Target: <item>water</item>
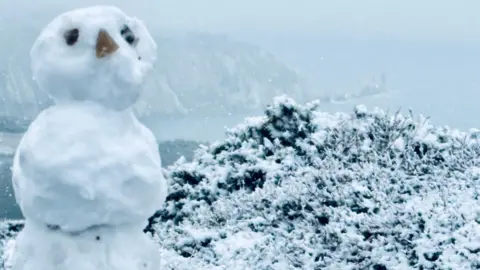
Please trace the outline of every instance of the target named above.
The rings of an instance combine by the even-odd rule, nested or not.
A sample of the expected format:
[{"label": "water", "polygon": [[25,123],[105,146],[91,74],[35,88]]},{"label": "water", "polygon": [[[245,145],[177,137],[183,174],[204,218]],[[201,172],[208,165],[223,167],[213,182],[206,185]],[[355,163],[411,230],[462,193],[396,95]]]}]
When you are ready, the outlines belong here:
[{"label": "water", "polygon": [[11,182],[11,170],[10,172],[11,164],[11,156],[0,155],[0,219],[19,219],[23,217],[18,206],[17,205],[13,196],[13,192]]},{"label": "water", "polygon": [[[440,93],[436,92],[435,88],[422,88],[425,90],[419,90],[411,87],[375,96],[367,97],[339,103],[325,103],[320,106],[320,110],[331,113],[340,112],[352,112],[355,106],[359,104],[365,105],[370,109],[377,107],[389,112],[394,113],[399,110],[404,114],[407,114],[410,108],[416,116],[421,114],[431,118],[432,123],[443,126],[445,125],[465,131],[471,128],[480,127],[480,117],[475,117],[480,111],[480,106],[477,106],[476,102],[480,97],[480,92],[461,91],[466,88],[458,87],[456,91]],[[148,123],[149,127],[153,130],[159,140],[168,140],[179,138],[190,140],[197,140],[208,141],[221,140],[224,136],[225,130],[243,122],[244,117],[263,115],[261,111],[234,115],[210,116],[192,115],[183,118],[164,120],[153,123]]]},{"label": "water", "polygon": [[23,217],[18,207],[15,202],[13,195],[11,180],[11,170],[13,155],[17,145],[21,137],[21,134],[9,133],[0,133],[0,219],[6,218],[11,219],[18,219]]}]

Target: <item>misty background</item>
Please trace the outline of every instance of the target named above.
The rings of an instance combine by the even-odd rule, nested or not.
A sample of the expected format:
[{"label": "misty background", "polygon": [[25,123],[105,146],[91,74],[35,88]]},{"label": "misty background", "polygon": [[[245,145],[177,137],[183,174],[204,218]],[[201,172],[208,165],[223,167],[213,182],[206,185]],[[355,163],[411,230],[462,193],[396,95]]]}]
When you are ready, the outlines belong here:
[{"label": "misty background", "polygon": [[[480,77],[476,75],[480,65],[480,18],[476,13],[480,5],[477,1],[395,1],[367,0],[363,1],[343,0],[335,1],[309,0],[295,2],[283,0],[263,0],[225,1],[217,0],[127,1],[101,1],[119,6],[128,14],[143,19],[159,44],[159,64],[167,75],[165,80],[158,82],[151,89],[169,89],[150,92],[148,100],[154,100],[157,108],[149,111],[150,104],[141,109],[146,123],[154,130],[160,140],[177,138],[207,140],[222,138],[224,126],[232,126],[248,115],[258,114],[271,97],[280,93],[286,93],[301,101],[355,93],[368,86],[378,84],[382,74],[386,80],[386,93],[338,102],[325,103],[323,109],[327,111],[349,110],[357,103],[393,110],[410,108],[433,118],[433,122],[464,129],[479,126],[479,121],[473,116],[477,112],[476,101],[479,97]],[[13,1],[0,1],[0,71],[6,77],[15,74],[11,89],[23,89],[32,87],[36,97],[21,98],[20,104],[28,104],[27,100],[37,99],[48,105],[29,80],[28,52],[39,31],[56,15],[70,9],[100,3],[92,0],[61,1],[47,0],[32,2],[25,0]],[[233,70],[229,82],[217,90],[218,74],[224,65],[214,53],[222,49],[227,56],[255,58],[256,50],[271,54],[272,58],[258,57],[259,73],[276,74],[281,79],[275,88],[267,88],[258,75],[247,74],[235,81],[238,69]],[[13,115],[29,114],[33,116],[43,106],[26,105],[20,110],[10,109]],[[210,100],[223,110],[209,110],[187,114],[201,103],[208,109],[212,106]],[[195,74],[187,66],[178,65],[182,60],[199,63]],[[244,109],[233,108],[244,95],[252,98],[243,100],[243,104],[256,104]],[[188,34],[189,41],[173,42],[171,38]],[[240,88],[235,99],[231,98],[235,87]],[[219,69],[209,69],[208,60]],[[201,50],[195,43],[207,44]],[[252,70],[251,66],[245,65],[243,71]],[[214,76],[210,81],[205,82],[209,76]],[[192,38],[192,33],[201,36]]]}]

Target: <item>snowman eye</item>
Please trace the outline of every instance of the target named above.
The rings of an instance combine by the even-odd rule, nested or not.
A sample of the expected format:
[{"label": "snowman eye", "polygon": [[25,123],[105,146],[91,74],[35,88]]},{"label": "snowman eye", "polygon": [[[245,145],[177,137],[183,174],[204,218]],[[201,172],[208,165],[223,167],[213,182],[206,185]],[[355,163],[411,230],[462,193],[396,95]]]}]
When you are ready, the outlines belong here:
[{"label": "snowman eye", "polygon": [[133,33],[129,27],[125,25],[121,30],[120,32],[122,36],[129,45],[134,46],[135,46],[138,41],[138,40]]},{"label": "snowman eye", "polygon": [[78,41],[79,35],[79,29],[75,28],[73,29],[68,30],[64,33],[64,37],[65,41],[68,46],[72,46]]}]

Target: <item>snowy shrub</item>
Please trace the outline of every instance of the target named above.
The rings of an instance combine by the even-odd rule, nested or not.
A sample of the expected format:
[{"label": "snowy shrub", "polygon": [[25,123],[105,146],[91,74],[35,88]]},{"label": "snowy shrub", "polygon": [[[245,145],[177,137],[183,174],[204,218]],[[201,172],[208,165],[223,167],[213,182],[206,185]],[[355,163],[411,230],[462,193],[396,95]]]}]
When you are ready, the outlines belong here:
[{"label": "snowy shrub", "polygon": [[0,269],[9,269],[8,260],[11,255],[12,255],[14,242],[13,239],[23,227],[23,221],[5,221],[0,223]]},{"label": "snowy shrub", "polygon": [[10,220],[8,221],[4,221],[0,223],[0,240],[8,239],[9,238],[13,237],[19,232],[23,229],[23,221],[19,220],[13,221],[14,220]]},{"label": "snowy shrub", "polygon": [[157,224],[148,228],[151,233],[155,230],[163,249],[176,251],[179,256],[218,267],[227,265],[229,269],[480,269],[480,209],[477,199],[480,146],[474,133],[464,133],[432,125],[423,117],[390,115],[379,110],[369,111],[359,105],[352,114],[327,114],[318,111],[316,102],[303,106],[286,97],[279,97],[267,108],[263,117],[247,119],[245,123],[227,132],[225,140],[198,149],[192,162],[178,162],[169,168],[171,186],[165,209],[156,213],[151,222]]}]

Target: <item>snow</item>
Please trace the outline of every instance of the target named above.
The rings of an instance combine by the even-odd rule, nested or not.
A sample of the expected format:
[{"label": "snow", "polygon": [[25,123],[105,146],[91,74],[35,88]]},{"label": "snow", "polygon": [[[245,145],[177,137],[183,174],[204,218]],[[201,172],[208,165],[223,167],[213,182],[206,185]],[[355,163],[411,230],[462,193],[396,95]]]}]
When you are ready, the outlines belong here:
[{"label": "snow", "polygon": [[[109,269],[113,270],[158,269],[160,261],[157,245],[141,231],[147,225],[149,217],[164,204],[167,194],[167,182],[163,174],[158,147],[153,133],[139,122],[133,112],[132,108],[142,91],[142,86],[154,65],[156,45],[143,24],[138,19],[129,17],[117,8],[108,6],[97,6],[71,11],[58,16],[42,31],[31,50],[33,76],[39,86],[51,95],[56,104],[41,112],[31,124],[18,145],[13,162],[12,179],[15,198],[25,217],[25,226],[16,237],[13,252],[5,253],[13,270],[54,269]],[[78,39],[68,42],[73,28],[79,33]],[[130,42],[126,37],[129,30],[134,37]]]},{"label": "snow", "polygon": [[5,269],[9,269],[12,267],[11,263],[13,258],[13,254],[15,250],[15,245],[16,243],[14,239],[9,239],[5,241],[3,251],[3,255],[1,258],[2,262],[4,262],[3,267]]}]

